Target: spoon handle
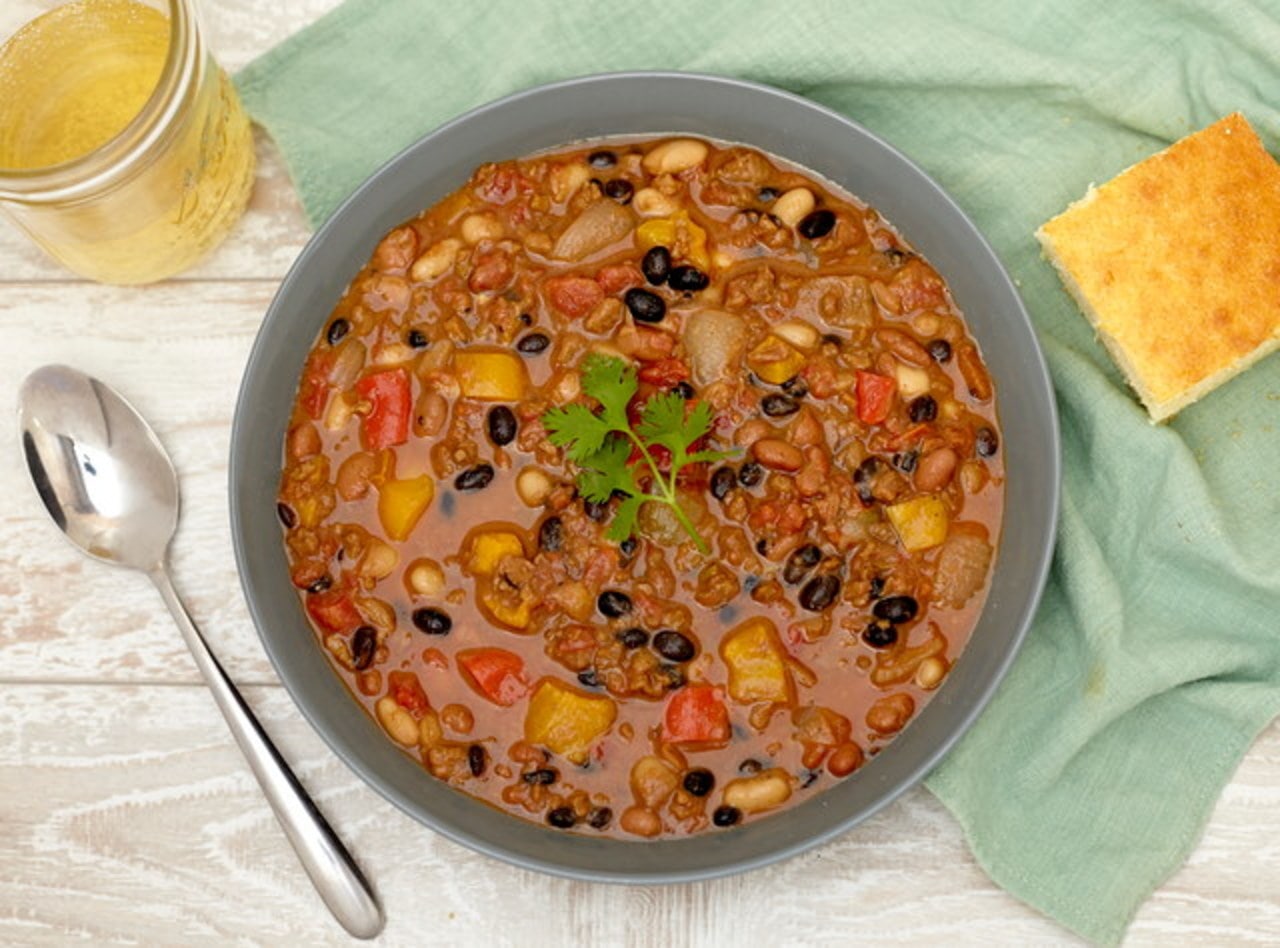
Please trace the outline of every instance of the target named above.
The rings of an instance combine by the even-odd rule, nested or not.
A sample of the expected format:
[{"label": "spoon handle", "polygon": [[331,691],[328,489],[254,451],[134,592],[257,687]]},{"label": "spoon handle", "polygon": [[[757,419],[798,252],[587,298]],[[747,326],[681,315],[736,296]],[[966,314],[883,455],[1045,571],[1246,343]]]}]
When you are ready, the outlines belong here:
[{"label": "spoon handle", "polygon": [[358,938],[372,938],[381,931],[384,921],[382,910],[360,869],[278,752],[208,646],[174,588],[164,563],[148,572],[179,627],[210,690],[292,846],[327,907],[348,932]]}]

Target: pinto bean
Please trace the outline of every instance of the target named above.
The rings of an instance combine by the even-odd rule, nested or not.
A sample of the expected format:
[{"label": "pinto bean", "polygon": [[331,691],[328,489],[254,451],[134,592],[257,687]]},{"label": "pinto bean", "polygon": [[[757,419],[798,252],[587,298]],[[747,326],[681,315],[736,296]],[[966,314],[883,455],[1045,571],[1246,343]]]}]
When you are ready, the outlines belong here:
[{"label": "pinto bean", "polygon": [[410,270],[411,277],[417,282],[432,282],[453,267],[463,242],[456,238],[446,238],[434,244],[414,262]]},{"label": "pinto bean", "polygon": [[921,366],[928,366],[931,361],[928,351],[910,335],[903,331],[895,329],[880,329],[875,332],[874,337],[897,356],[907,362]]},{"label": "pinto bean", "polygon": [[442,430],[447,420],[449,408],[448,403],[444,396],[433,389],[424,386],[416,404],[413,425],[415,434],[421,437],[434,437]]},{"label": "pinto bean", "polygon": [[770,469],[791,473],[798,471],[804,463],[804,456],[799,448],[780,439],[774,438],[762,438],[751,445],[752,454],[761,464]]},{"label": "pinto bean", "polygon": [[978,401],[987,401],[992,397],[993,391],[990,377],[975,347],[966,343],[955,350],[955,356],[958,367],[971,395]]},{"label": "pinto bean", "polygon": [[955,451],[949,447],[941,447],[925,453],[920,459],[914,473],[914,483],[917,490],[927,492],[938,491],[945,487],[951,480],[958,463],[958,457]]},{"label": "pinto bean", "polygon": [[662,821],[652,810],[637,806],[633,806],[624,811],[620,820],[620,826],[625,832],[640,836],[651,837],[658,835],[662,829]]},{"label": "pinto bean", "polygon": [[343,461],[338,470],[335,483],[338,494],[345,500],[349,501],[361,498],[368,492],[372,478],[378,471],[379,463],[376,455],[366,452],[358,452],[349,456]]},{"label": "pinto bean", "polygon": [[867,712],[866,722],[869,727],[881,734],[892,734],[898,732],[907,724],[915,710],[915,703],[909,694],[899,693],[881,698],[875,702]]},{"label": "pinto bean", "polygon": [[288,437],[288,456],[293,460],[301,460],[314,455],[320,451],[322,446],[320,437],[315,425],[309,422],[305,422],[290,430]]},{"label": "pinto bean", "polygon": [[844,776],[860,767],[864,761],[864,755],[862,749],[856,744],[849,741],[838,746],[827,759],[827,768],[832,775],[838,777]]}]

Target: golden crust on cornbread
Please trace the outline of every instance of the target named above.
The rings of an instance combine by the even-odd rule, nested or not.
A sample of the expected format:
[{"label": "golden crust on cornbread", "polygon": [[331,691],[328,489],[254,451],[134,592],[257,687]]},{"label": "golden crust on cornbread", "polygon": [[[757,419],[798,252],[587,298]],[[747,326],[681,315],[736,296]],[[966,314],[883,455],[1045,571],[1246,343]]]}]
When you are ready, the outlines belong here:
[{"label": "golden crust on cornbread", "polygon": [[1280,169],[1242,115],[1234,113],[1119,174],[1036,231],[1045,253],[1156,421],[1163,421],[1280,346]]}]

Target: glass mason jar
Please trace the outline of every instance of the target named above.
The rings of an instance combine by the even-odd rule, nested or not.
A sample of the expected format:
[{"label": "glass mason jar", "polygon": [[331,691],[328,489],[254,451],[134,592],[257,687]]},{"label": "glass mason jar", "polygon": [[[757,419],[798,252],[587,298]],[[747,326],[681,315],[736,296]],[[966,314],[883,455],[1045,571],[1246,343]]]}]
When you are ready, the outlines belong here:
[{"label": "glass mason jar", "polygon": [[[5,28],[0,56],[0,207],[50,255],[78,274],[105,283],[134,284],[156,281],[188,267],[219,243],[245,210],[255,174],[251,127],[228,77],[212,59],[200,32],[193,0],[82,0],[54,5],[41,3],[46,12],[20,29]],[[121,114],[119,130],[109,124],[94,130],[94,122],[112,122],[99,100],[67,93],[69,77],[96,67],[95,55],[120,73],[84,75],[85,88],[96,81],[95,94],[121,105],[118,97],[134,82],[141,109]],[[128,59],[151,41],[158,75],[152,87],[150,73],[133,69]],[[15,18],[15,8],[7,1],[0,29]],[[89,141],[89,150],[79,154],[74,142]],[[90,135],[94,132],[108,137],[98,143]],[[16,7],[31,6],[30,0],[18,0]]]}]

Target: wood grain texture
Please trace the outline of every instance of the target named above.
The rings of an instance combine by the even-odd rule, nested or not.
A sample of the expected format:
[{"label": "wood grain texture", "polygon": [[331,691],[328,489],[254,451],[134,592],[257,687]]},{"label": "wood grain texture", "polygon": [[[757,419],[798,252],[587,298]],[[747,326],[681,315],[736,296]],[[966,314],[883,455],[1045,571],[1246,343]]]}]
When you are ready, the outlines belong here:
[{"label": "wood grain texture", "polygon": [[[97,943],[336,944],[348,942],[319,905],[203,689],[183,686],[17,685],[0,693],[0,943],[61,944],[75,936]],[[324,748],[278,687],[247,690],[248,699],[376,883],[390,919],[381,944],[598,945],[835,945],[852,941],[917,944],[1074,944],[1070,936],[993,886],[973,864],[957,826],[931,796],[918,789],[861,827],[812,853],[755,873],[693,885],[625,888],[565,881],[519,870],[464,850],[419,826],[369,790]],[[1131,934],[1131,944],[1245,943],[1280,939],[1275,873],[1259,876],[1258,841],[1280,839],[1280,734],[1273,729],[1243,767],[1192,862],[1146,906]],[[1261,854],[1275,870],[1275,844]]]},{"label": "wood grain texture", "polygon": [[[174,551],[175,580],[219,655],[300,775],[375,881],[388,911],[384,945],[609,945],[1078,944],[1066,932],[994,886],[974,862],[957,825],[929,793],[917,788],[861,827],[805,856],[747,875],[694,885],[626,888],[576,883],[518,870],[456,846],[420,826],[377,796],[329,752],[276,682],[241,599],[230,546],[226,491],[228,430],[243,363],[276,284],[308,236],[301,212],[274,147],[260,134],[258,183],[249,213],[221,248],[191,272],[160,286],[122,290],[82,283],[45,259],[8,225],[0,221],[0,410],[10,414],[22,377],[45,361],[66,361],[116,384],[151,420],[181,469],[185,513]],[[218,715],[160,601],[145,579],[88,561],[57,535],[28,484],[12,422],[0,424],[0,847],[0,944],[349,944],[309,886]],[[1127,945],[1280,944],[1280,726],[1262,735],[1225,792],[1202,841],[1186,864],[1141,910]],[[336,0],[204,0],[205,21],[221,62],[233,71],[340,2]]]}]

